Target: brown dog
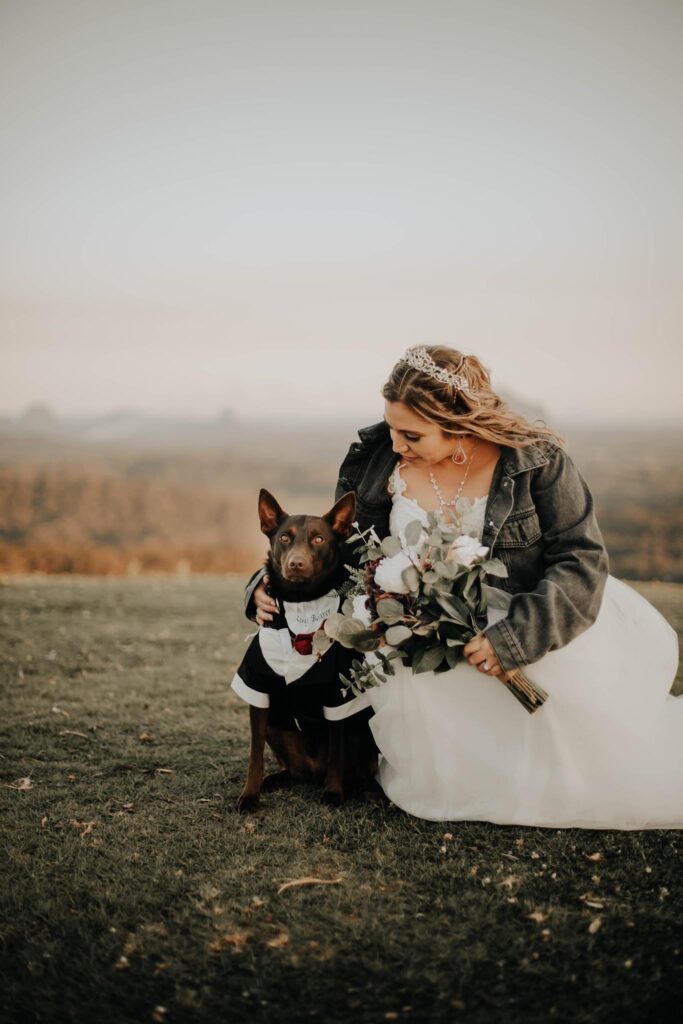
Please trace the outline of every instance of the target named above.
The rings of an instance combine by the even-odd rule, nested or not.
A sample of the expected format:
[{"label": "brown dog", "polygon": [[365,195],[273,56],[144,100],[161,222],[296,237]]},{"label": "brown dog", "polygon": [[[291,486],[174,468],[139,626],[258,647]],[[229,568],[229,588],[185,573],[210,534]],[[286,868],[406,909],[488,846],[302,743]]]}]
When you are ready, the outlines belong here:
[{"label": "brown dog", "polygon": [[[342,802],[345,788],[369,783],[377,769],[377,749],[368,725],[369,715],[364,698],[345,693],[340,674],[347,675],[355,653],[322,637],[325,618],[340,608],[348,579],[346,538],[350,535],[355,514],[355,495],[349,491],[323,516],[287,514],[268,490],[260,490],[258,508],[262,532],[270,539],[270,550],[266,563],[270,580],[270,591],[282,611],[272,622],[257,631],[233,679],[232,688],[250,704],[251,746],[246,782],[235,809],[243,813],[257,808],[261,790],[287,785],[293,777],[324,782],[323,802],[336,806]],[[264,778],[264,751],[267,742],[282,769]]]}]

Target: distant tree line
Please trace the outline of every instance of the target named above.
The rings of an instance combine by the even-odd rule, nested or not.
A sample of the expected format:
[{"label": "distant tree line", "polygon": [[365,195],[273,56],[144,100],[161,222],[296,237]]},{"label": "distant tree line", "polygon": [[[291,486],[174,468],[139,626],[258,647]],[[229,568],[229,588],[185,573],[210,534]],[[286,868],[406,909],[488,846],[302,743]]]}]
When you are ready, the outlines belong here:
[{"label": "distant tree line", "polygon": [[[262,562],[267,548],[256,517],[258,488],[268,487],[289,512],[325,513],[332,504],[340,452],[332,450],[327,458],[294,451],[287,459],[272,451],[250,452],[248,459],[227,455],[186,454],[148,456],[92,454],[59,462],[28,458],[22,449],[21,457],[7,458],[0,470],[0,573],[32,572],[119,575],[153,572],[198,573],[250,572]],[[610,557],[610,572],[635,581],[653,579],[683,582],[683,477],[677,440],[668,434],[656,439],[618,435],[586,439],[569,450],[590,485]]]}]

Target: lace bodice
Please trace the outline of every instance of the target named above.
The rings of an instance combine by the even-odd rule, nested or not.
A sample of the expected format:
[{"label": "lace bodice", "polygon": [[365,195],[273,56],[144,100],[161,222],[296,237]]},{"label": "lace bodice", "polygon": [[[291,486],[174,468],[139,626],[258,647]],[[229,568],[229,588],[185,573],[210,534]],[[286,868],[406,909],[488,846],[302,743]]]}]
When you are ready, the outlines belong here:
[{"label": "lace bodice", "polygon": [[[405,545],[404,529],[409,522],[418,519],[427,525],[427,512],[415,499],[406,497],[403,493],[407,486],[400,474],[401,463],[397,461],[388,483],[388,490],[392,497],[392,508],[390,514],[390,534],[400,536]],[[458,499],[456,509],[463,514],[461,532],[475,536],[481,540],[484,525],[486,505],[488,495],[484,495],[471,500],[463,495]]]}]

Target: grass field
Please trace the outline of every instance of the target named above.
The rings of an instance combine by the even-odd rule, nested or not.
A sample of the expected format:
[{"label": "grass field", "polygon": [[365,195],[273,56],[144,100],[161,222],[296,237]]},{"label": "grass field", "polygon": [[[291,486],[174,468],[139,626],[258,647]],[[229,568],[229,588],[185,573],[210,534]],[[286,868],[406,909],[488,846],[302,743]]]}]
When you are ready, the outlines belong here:
[{"label": "grass field", "polygon": [[[241,578],[192,577],[185,579],[17,579],[0,586],[2,685],[2,1015],[8,1022],[270,1022],[329,1021],[608,1022],[673,1020],[683,995],[683,836],[679,831],[603,832],[418,821],[391,806],[381,794],[331,810],[320,805],[316,788],[304,786],[266,796],[258,814],[245,820],[232,812],[246,765],[248,712],[227,686],[252,626],[241,616]],[[638,583],[637,587],[683,633],[683,585]],[[334,883],[277,891],[283,883],[311,875]]]}]

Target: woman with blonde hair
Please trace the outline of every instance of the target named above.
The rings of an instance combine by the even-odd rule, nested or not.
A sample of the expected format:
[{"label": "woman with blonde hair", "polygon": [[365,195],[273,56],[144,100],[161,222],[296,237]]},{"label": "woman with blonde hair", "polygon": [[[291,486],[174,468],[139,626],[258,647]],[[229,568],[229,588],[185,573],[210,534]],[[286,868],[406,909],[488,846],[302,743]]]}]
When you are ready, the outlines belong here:
[{"label": "woman with blonde hair", "polygon": [[[490,375],[477,358],[444,346],[416,346],[395,364],[383,389],[385,420],[359,431],[340,468],[336,496],[355,490],[359,530],[374,526],[379,536],[398,535],[406,549],[405,526],[417,518],[427,528],[429,512],[438,510],[464,534],[475,536],[508,570],[507,578],[490,577],[488,626],[464,647],[464,660],[448,671],[413,674],[411,667],[395,661],[396,674],[350,702],[349,713],[369,705],[375,713],[369,723],[381,753],[378,780],[391,801],[416,817],[561,827],[616,828],[683,828],[683,701],[669,693],[678,665],[678,637],[665,618],[634,590],[608,573],[608,558],[596,519],[592,495],[556,433],[513,412],[491,386]],[[500,683],[520,669],[550,695],[542,707],[530,716]],[[275,610],[258,573],[247,586],[247,612],[253,592],[257,621],[267,622]]]}]

